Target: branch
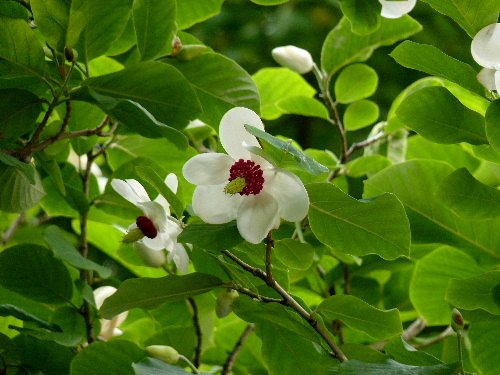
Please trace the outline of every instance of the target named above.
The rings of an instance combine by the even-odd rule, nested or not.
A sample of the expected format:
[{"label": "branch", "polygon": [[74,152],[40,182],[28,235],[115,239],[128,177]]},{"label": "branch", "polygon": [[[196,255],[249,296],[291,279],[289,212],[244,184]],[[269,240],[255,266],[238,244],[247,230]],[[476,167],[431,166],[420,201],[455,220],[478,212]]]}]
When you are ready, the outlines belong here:
[{"label": "branch", "polygon": [[267,236],[265,241],[266,245],[266,257],[265,261],[266,267],[266,282],[269,286],[273,279],[272,267],[272,252],[274,244],[273,242],[272,235],[272,231],[270,231]]},{"label": "branch", "polygon": [[256,299],[261,302],[268,303],[274,303],[285,304],[283,300],[281,299],[273,298],[265,296],[263,296],[254,292],[247,288],[237,285],[233,286],[231,286],[231,289],[233,289],[254,299]]},{"label": "branch", "polygon": [[197,305],[194,299],[191,297],[187,299],[191,307],[193,314],[192,318],[195,331],[197,339],[197,344],[195,350],[195,355],[193,363],[196,368],[200,368],[199,367],[201,363],[202,341],[202,332],[199,320],[199,317]]},{"label": "branch", "polygon": [[348,148],[346,155],[348,159],[354,152],[355,152],[360,149],[362,149],[378,141],[385,136],[385,133],[382,131],[367,139],[363,141],[355,143],[353,143],[349,149]]},{"label": "branch", "polygon": [[[418,318],[404,330],[401,336],[404,341],[407,342],[411,340],[420,334],[424,330],[426,326],[426,321],[422,318]],[[377,342],[370,345],[370,347],[376,350],[381,351],[385,346],[388,342],[388,340],[382,340],[384,341]]]},{"label": "branch", "polygon": [[242,349],[244,344],[254,329],[254,324],[249,324],[247,326],[235,345],[231,353],[224,364],[222,371],[222,375],[228,375],[230,374],[235,362],[238,355]]},{"label": "branch", "polygon": [[417,349],[421,349],[430,346],[443,340],[450,336],[451,336],[455,333],[451,327],[452,326],[448,326],[447,328],[438,335],[430,339],[425,341],[418,344],[412,345]]},{"label": "branch", "polygon": [[25,213],[23,212],[18,215],[18,217],[14,221],[4,233],[0,242],[1,247],[2,246],[8,243],[8,242],[12,237],[19,226],[25,219]]}]

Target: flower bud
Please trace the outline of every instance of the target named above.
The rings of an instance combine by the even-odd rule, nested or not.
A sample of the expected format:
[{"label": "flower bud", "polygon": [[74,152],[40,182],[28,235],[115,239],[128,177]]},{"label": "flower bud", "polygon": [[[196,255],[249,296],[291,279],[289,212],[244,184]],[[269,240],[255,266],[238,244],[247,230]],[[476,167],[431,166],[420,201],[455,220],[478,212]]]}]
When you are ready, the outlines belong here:
[{"label": "flower bud", "polygon": [[163,361],[169,364],[175,364],[179,361],[180,356],[176,349],[170,346],[160,345],[152,345],[145,348],[148,355],[152,357]]},{"label": "flower bud", "polygon": [[215,307],[217,317],[222,318],[226,316],[231,313],[233,304],[235,300],[239,297],[238,291],[231,289],[225,290],[218,295],[216,302],[216,309]]},{"label": "flower bud", "polygon": [[72,62],[76,62],[76,61],[78,57],[78,52],[74,49],[70,47],[64,47],[64,55],[67,61]]},{"label": "flower bud", "polygon": [[465,322],[462,315],[461,314],[458,309],[454,308],[452,312],[452,320],[451,325],[454,331],[456,332],[463,329],[465,324]]},{"label": "flower bud", "polygon": [[188,61],[192,60],[200,55],[204,53],[210,52],[212,50],[208,47],[203,45],[185,45],[179,50],[175,56],[178,60],[184,61]]},{"label": "flower bud", "polygon": [[312,70],[314,63],[311,54],[307,50],[296,47],[296,46],[289,45],[287,46],[277,47],[272,50],[272,55],[276,62],[283,66],[288,68],[300,74],[304,74],[309,72]]}]

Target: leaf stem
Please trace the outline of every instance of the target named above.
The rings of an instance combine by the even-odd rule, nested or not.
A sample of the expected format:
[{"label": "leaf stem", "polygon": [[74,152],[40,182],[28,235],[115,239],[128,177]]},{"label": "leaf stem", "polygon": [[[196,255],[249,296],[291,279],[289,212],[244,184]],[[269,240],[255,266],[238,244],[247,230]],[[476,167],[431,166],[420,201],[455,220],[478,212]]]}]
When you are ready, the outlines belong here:
[{"label": "leaf stem", "polygon": [[464,368],[463,354],[462,335],[462,330],[460,329],[456,331],[457,337],[458,352],[459,366],[459,374],[463,375],[464,373],[465,375]]},{"label": "leaf stem", "polygon": [[201,363],[202,341],[203,335],[202,337],[202,332],[199,319],[199,313],[198,308],[195,299],[191,297],[187,299],[192,310],[192,318],[195,331],[197,339],[197,342],[195,350],[195,355],[193,361],[194,367],[199,368]]},{"label": "leaf stem", "polygon": [[235,363],[237,357],[244,345],[248,338],[255,328],[255,325],[251,323],[247,325],[247,326],[238,340],[229,356],[224,364],[221,375],[229,375]]}]

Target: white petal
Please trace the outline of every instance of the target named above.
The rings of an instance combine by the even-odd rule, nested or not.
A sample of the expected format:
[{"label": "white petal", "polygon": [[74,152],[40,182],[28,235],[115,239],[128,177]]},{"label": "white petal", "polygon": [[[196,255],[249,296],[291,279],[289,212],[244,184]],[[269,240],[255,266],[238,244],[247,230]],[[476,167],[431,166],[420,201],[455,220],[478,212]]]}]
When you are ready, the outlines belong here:
[{"label": "white petal", "polygon": [[166,260],[165,252],[163,251],[154,250],[148,247],[142,242],[137,242],[133,244],[133,247],[136,252],[141,258],[146,265],[153,267],[160,267],[165,264]]},{"label": "white petal", "polygon": [[416,0],[395,1],[379,0],[382,6],[381,16],[387,18],[398,18],[408,13],[413,9],[416,4]]},{"label": "white petal", "polygon": [[498,94],[499,92],[500,94],[500,70],[497,70],[494,75],[495,81],[495,88]]},{"label": "white petal", "polygon": [[486,88],[489,90],[494,90],[496,89],[495,80],[495,73],[498,72],[494,69],[484,68],[478,73],[477,77],[478,81]]},{"label": "white petal", "polygon": [[276,227],[276,224],[279,220],[279,209],[278,202],[270,195],[262,192],[259,194],[246,197],[244,199],[238,210],[237,217],[237,225],[240,235],[247,241],[254,244],[258,244],[262,242],[270,230]]},{"label": "white petal", "polygon": [[480,30],[474,37],[471,44],[471,52],[472,56],[477,63],[483,67],[487,68],[500,70],[500,23],[496,23],[487,26]]},{"label": "white petal", "polygon": [[206,153],[204,154],[200,154],[193,157],[184,164],[182,172],[187,181],[196,185],[214,185],[221,184],[228,181],[229,177],[229,171],[234,161],[230,156],[220,153]]},{"label": "white petal", "polygon": [[248,161],[251,157],[250,153],[243,145],[243,143],[253,146],[260,147],[256,137],[247,132],[243,125],[250,125],[264,131],[264,126],[259,116],[250,109],[242,107],[235,107],[228,111],[221,120],[219,128],[219,134],[221,143],[225,150],[233,159],[237,160],[241,158]]},{"label": "white petal", "polygon": [[116,192],[135,205],[136,205],[140,202],[150,201],[149,197],[143,186],[137,181],[133,179],[119,180],[121,179],[113,179],[111,182],[112,187]]},{"label": "white petal", "polygon": [[309,72],[313,69],[314,62],[311,55],[307,50],[291,45],[277,47],[272,50],[272,55],[276,62],[283,66],[288,68],[300,74],[304,74]]},{"label": "white petal", "polygon": [[169,173],[166,177],[164,182],[170,189],[175,194],[177,193],[178,185],[178,180],[177,176],[173,173]]},{"label": "white petal", "polygon": [[189,257],[186,251],[186,250],[182,244],[176,243],[174,250],[169,253],[168,258],[169,262],[173,261],[175,264],[178,270],[183,274],[187,273],[188,269],[189,259]]},{"label": "white petal", "polygon": [[193,196],[192,205],[195,213],[204,221],[211,224],[219,224],[226,223],[236,218],[237,209],[243,199],[239,194],[231,195],[224,192],[225,183],[220,185],[198,186],[195,190]]},{"label": "white petal", "polygon": [[265,184],[264,182],[265,189],[264,191],[272,195],[279,205],[280,215],[283,219],[293,222],[300,221],[307,215],[309,207],[309,200],[307,192],[302,182],[298,177],[291,173],[280,169],[276,169],[274,170],[269,170],[264,172]]},{"label": "white petal", "polygon": [[167,224],[167,214],[162,206],[158,203],[153,201],[143,202],[138,203],[138,207],[142,210],[145,216],[151,220],[154,224],[158,231],[165,231]]},{"label": "white petal", "polygon": [[99,310],[100,308],[104,302],[105,298],[106,299],[116,292],[118,290],[114,287],[110,286],[101,286],[103,287],[96,288],[93,292],[96,305],[96,306]]}]

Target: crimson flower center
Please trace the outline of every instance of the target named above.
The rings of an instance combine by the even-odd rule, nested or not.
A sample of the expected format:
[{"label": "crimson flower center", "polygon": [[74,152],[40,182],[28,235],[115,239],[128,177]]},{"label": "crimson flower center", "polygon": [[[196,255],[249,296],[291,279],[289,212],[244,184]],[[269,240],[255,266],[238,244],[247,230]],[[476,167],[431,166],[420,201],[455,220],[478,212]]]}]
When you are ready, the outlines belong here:
[{"label": "crimson flower center", "polygon": [[240,159],[231,166],[230,171],[230,176],[228,180],[231,182],[236,179],[244,179],[244,187],[238,193],[241,195],[259,194],[263,188],[264,181],[263,172],[260,166],[253,161],[249,160]]},{"label": "crimson flower center", "polygon": [[144,235],[145,236],[152,239],[156,237],[158,232],[157,229],[154,224],[150,219],[145,216],[139,216],[136,220],[136,224],[139,229],[141,230]]}]

